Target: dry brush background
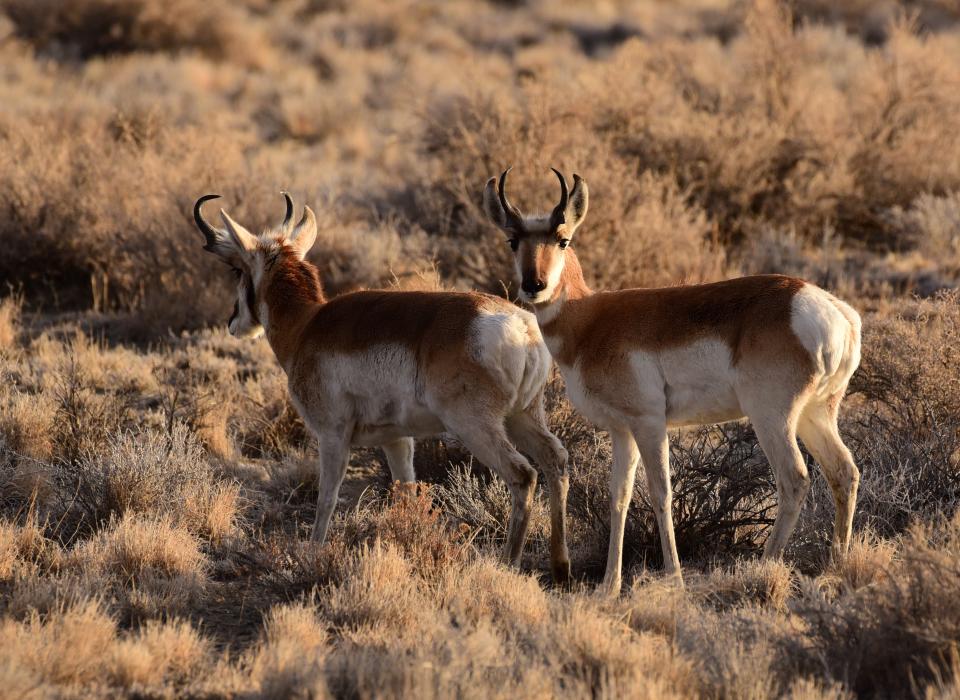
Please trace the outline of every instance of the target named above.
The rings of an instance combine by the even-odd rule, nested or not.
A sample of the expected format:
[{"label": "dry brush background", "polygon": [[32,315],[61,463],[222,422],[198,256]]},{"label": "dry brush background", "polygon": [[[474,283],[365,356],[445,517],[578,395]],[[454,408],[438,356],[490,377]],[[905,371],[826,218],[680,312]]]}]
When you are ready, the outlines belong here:
[{"label": "dry brush background", "polygon": [[[960,8],[954,0],[683,2],[268,0],[0,0],[0,696],[542,697],[824,697],[960,695],[960,296]],[[609,442],[571,410],[556,379],[550,389],[550,422],[572,454],[571,539],[576,586],[558,591],[548,581],[544,500],[538,502],[522,573],[495,564],[508,502],[506,488],[455,445],[436,440],[418,445],[417,474],[431,485],[412,500],[392,500],[381,453],[357,452],[328,547],[315,548],[305,538],[316,494],[312,447],[286,397],[283,377],[264,341],[236,342],[222,329],[232,303],[228,272],[202,250],[188,210],[199,193],[220,191],[235,217],[255,228],[279,220],[283,187],[319,211],[322,234],[312,256],[330,292],[375,286],[478,288],[512,294],[506,244],[482,219],[478,200],[484,180],[510,163],[518,204],[545,210],[557,196],[549,165],[587,177],[594,201],[576,247],[595,287],[671,284],[760,272],[799,274],[843,296],[865,315],[864,358],[843,411],[842,430],[863,472],[853,551],[843,563],[826,561],[833,506],[819,472],[784,564],[757,560],[776,507],[772,475],[748,425],[733,425],[672,435],[677,533],[688,584],[681,592],[659,582],[659,544],[640,482],[630,514],[626,565],[634,584],[616,601],[594,597],[606,551]]]}]

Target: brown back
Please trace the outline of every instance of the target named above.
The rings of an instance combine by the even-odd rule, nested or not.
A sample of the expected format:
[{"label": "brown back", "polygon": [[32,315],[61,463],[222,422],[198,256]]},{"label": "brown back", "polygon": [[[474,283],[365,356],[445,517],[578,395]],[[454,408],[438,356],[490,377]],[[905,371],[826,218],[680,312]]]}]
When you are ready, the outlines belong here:
[{"label": "brown back", "polygon": [[745,350],[764,336],[789,332],[792,299],[806,283],[800,279],[779,275],[760,275],[707,284],[650,289],[636,289],[597,293],[566,302],[563,313],[542,328],[545,335],[561,335],[564,340],[557,360],[569,365],[582,357],[601,357],[624,348],[658,350],[685,345],[701,338],[714,337],[726,343],[731,350],[735,365]]}]

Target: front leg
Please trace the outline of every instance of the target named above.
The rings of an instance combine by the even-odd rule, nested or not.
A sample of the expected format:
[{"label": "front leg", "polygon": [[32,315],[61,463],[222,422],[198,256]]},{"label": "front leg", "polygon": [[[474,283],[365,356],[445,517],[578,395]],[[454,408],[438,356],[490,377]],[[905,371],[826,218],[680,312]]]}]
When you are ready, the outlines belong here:
[{"label": "front leg", "polygon": [[349,460],[350,439],[352,430],[349,426],[330,426],[318,432],[319,457],[319,476],[317,510],[311,537],[312,541],[322,544],[325,540],[330,521],[338,499],[339,492]]},{"label": "front leg", "polygon": [[621,585],[622,555],[627,514],[632,496],[639,455],[638,448],[634,437],[628,429],[618,428],[609,431],[612,443],[614,461],[610,487],[610,536],[606,571],[602,587],[603,592],[612,596],[619,595]]},{"label": "front leg", "polygon": [[634,435],[640,451],[646,474],[649,498],[656,516],[663,554],[664,574],[668,577],[675,577],[677,583],[682,584],[682,578],[675,538],[672,514],[672,492],[669,469],[669,444],[665,419],[661,417],[654,417],[638,421],[634,427]]}]

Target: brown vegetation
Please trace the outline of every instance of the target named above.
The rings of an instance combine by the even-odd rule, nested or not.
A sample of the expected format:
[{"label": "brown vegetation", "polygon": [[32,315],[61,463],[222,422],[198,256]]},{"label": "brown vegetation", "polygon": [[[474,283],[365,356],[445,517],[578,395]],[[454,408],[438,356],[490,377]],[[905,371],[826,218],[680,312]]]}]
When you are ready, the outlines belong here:
[{"label": "brown vegetation", "polygon": [[[406,2],[292,0],[194,3],[151,0],[0,1],[0,284],[0,696],[408,697],[626,696],[811,697],[956,695],[960,626],[960,246],[960,30],[956,8],[945,2],[754,3]],[[288,189],[319,212],[321,231],[312,256],[330,293],[368,286],[512,289],[507,249],[478,208],[482,183],[510,163],[524,210],[545,209],[557,196],[549,165],[577,171],[591,182],[591,214],[576,244],[590,283],[599,288],[715,279],[754,271],[805,275],[850,300],[865,316],[862,360],[840,426],[863,471],[854,545],[844,561],[827,561],[833,513],[828,487],[818,473],[784,563],[757,560],[776,508],[772,475],[749,427],[732,425],[672,434],[675,526],[688,586],[680,591],[658,579],[660,545],[641,482],[629,512],[625,564],[633,586],[616,601],[594,596],[607,551],[609,442],[567,404],[559,377],[548,387],[550,425],[571,453],[570,540],[575,583],[567,590],[550,587],[546,498],[538,492],[522,571],[495,564],[509,500],[504,485],[455,445],[442,440],[418,444],[417,474],[432,485],[415,493],[391,494],[382,454],[357,451],[327,546],[305,541],[316,498],[315,451],[286,396],[285,378],[263,342],[236,342],[221,329],[233,300],[227,272],[202,250],[188,210],[197,194],[218,191],[241,220],[264,225],[280,219],[277,190]]]}]

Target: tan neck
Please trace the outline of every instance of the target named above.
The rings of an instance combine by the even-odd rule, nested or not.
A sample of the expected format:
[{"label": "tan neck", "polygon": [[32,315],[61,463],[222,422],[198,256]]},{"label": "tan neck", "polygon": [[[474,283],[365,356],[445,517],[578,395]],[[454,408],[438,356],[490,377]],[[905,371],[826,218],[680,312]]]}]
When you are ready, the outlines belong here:
[{"label": "tan neck", "polygon": [[547,330],[548,326],[556,331],[556,323],[564,305],[568,302],[579,300],[591,296],[593,292],[585,282],[580,264],[576,254],[572,249],[568,249],[565,253],[564,267],[553,295],[549,301],[535,305],[535,311],[539,324],[543,330]]},{"label": "tan neck", "polygon": [[558,291],[562,290],[566,300],[575,300],[590,296],[593,292],[586,283],[584,279],[582,269],[578,257],[573,249],[566,249],[564,268],[558,286]]},{"label": "tan neck", "polygon": [[267,306],[267,318],[263,319],[267,340],[284,370],[289,374],[304,329],[326,301],[316,269],[311,263],[288,258],[280,258],[271,273],[264,292],[264,300]]}]

